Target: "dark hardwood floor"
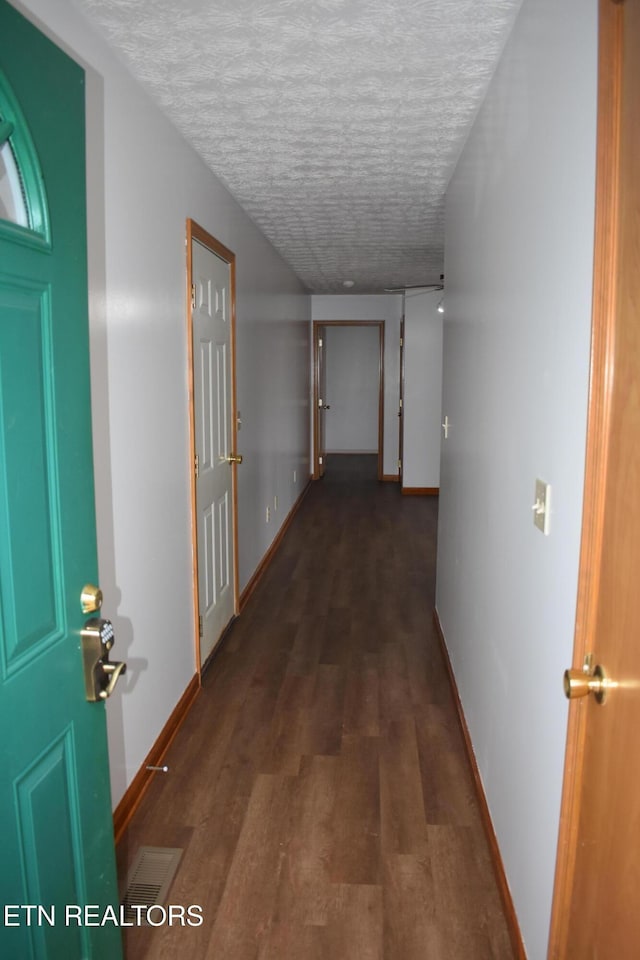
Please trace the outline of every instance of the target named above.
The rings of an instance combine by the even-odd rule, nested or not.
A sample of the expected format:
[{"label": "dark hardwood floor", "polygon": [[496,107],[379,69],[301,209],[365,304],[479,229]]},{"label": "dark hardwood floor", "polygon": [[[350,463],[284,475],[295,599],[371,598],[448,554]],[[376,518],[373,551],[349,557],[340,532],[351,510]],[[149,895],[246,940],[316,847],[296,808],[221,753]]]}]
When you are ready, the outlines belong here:
[{"label": "dark hardwood floor", "polygon": [[203,690],[168,752],[169,774],[156,776],[117,851],[122,872],[142,844],[184,847],[183,858],[167,902],[203,906],[204,923],[198,927],[131,928],[125,935],[128,960],[182,958],[216,960],[506,960],[513,957],[446,672],[432,624],[438,499],[401,496],[397,484],[377,483],[375,457],[330,457],[326,477],[311,488],[273,561],[204,677]]}]

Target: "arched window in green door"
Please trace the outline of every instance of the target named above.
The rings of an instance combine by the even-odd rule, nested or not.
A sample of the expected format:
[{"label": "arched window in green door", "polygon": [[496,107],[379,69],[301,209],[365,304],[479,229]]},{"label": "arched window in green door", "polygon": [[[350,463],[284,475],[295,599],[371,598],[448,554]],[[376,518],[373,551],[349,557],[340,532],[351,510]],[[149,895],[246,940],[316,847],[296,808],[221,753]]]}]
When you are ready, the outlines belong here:
[{"label": "arched window in green door", "polygon": [[43,179],[37,153],[20,109],[1,70],[0,73],[0,232],[13,234],[16,240],[22,235],[23,241],[50,246],[49,220]]},{"label": "arched window in green door", "polygon": [[9,138],[11,131],[9,123],[0,121],[0,140],[4,140],[0,149],[0,218],[23,227],[28,227],[29,223],[26,203],[20,174]]}]

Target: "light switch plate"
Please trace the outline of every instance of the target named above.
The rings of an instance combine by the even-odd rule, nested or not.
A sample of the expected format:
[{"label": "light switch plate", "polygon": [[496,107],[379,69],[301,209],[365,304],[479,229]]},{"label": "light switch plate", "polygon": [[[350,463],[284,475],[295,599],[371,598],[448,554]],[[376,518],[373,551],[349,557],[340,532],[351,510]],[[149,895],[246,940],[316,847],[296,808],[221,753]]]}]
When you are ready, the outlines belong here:
[{"label": "light switch plate", "polygon": [[532,508],[533,512],[534,525],[546,535],[549,535],[550,511],[551,486],[540,479],[536,479],[535,488],[535,501]]}]

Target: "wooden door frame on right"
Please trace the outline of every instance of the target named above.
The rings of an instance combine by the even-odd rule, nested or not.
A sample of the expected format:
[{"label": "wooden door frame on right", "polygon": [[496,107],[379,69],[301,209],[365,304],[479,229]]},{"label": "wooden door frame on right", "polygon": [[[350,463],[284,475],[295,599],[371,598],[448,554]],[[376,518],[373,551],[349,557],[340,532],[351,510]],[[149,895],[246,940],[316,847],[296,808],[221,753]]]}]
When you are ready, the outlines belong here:
[{"label": "wooden door frame on right", "polygon": [[378,434],[377,477],[380,481],[384,479],[383,465],[384,461],[384,341],[385,321],[329,320],[314,320],[313,325],[313,467],[312,479],[316,480],[320,478],[319,461],[319,447],[318,443],[319,431],[319,346],[318,342],[322,328],[333,327],[377,327],[379,332],[378,403]]},{"label": "wooden door frame on right", "polygon": [[[591,354],[584,497],[573,664],[582,664],[596,634],[604,530],[609,438],[614,425],[611,421],[612,389],[615,358],[617,271],[617,246],[619,226],[619,109],[621,89],[624,4],[614,0],[600,0],[598,32],[598,99],[595,232]],[[587,712],[573,703],[569,713],[559,834],[548,957],[557,960],[570,956],[569,926],[579,835],[580,799],[585,769]]]}]

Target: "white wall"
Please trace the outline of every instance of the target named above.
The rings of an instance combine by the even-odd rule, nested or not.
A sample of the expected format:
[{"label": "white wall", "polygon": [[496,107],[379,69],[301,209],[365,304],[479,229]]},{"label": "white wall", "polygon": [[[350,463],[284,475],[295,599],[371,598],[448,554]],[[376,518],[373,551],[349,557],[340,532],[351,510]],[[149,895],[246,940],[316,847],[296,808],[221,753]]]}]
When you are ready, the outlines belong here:
[{"label": "white wall", "polygon": [[[239,471],[239,550],[241,587],[246,584],[309,475],[309,299],[298,281],[255,226],[67,0],[29,0],[15,5],[87,69],[88,222],[92,393],[100,582],[105,596],[104,615],[113,619],[117,637],[114,656],[128,661],[128,674],[107,705],[113,802],[119,801],[194,673],[192,573],[185,297],[185,220],[189,215],[237,254],[237,395],[243,423],[238,445],[245,459]],[[264,521],[264,506],[278,494],[279,512],[268,527]]]},{"label": "white wall", "polygon": [[[572,656],[582,499],[589,354],[593,241],[597,0],[566,0],[560,11],[556,0],[526,0],[448,190],[446,226],[446,273],[443,411],[452,421],[450,439],[443,444],[438,561],[437,604],[529,958],[545,958],[552,895],[567,715],[561,677]],[[551,534],[546,537],[533,526],[531,508],[536,477],[552,484]]]},{"label": "white wall", "polygon": [[312,295],[311,300],[312,320],[381,320],[385,322],[384,397],[384,415],[383,419],[384,451],[383,473],[389,476],[397,476],[397,465],[399,445],[398,424],[399,384],[399,369],[400,359],[399,348],[400,326],[403,309],[403,296],[398,294],[385,294],[381,295]]},{"label": "white wall", "polygon": [[379,392],[380,360],[379,328],[367,326],[352,327],[326,327],[325,334],[326,402],[330,404],[330,410],[325,413],[325,443],[327,452],[377,453],[379,437]]},{"label": "white wall", "polygon": [[443,296],[441,291],[418,292],[408,290],[405,295],[404,355],[403,446],[402,488],[438,488],[440,484],[440,468],[443,327],[442,316],[436,309]]}]

